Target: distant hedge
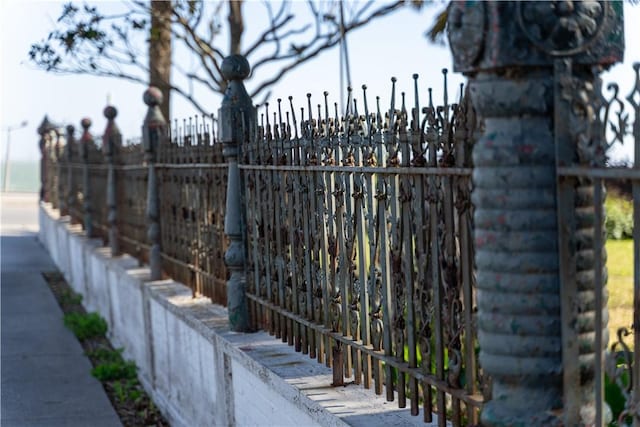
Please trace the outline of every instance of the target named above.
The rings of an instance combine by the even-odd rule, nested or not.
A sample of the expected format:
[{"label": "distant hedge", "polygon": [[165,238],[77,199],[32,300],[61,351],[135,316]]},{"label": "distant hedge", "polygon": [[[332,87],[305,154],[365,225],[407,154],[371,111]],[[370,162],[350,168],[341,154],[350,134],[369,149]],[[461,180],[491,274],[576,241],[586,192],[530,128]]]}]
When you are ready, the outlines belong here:
[{"label": "distant hedge", "polygon": [[607,196],[605,203],[606,213],[606,217],[605,226],[608,239],[624,239],[632,237],[633,227],[633,214],[632,201],[614,192],[610,192]]}]

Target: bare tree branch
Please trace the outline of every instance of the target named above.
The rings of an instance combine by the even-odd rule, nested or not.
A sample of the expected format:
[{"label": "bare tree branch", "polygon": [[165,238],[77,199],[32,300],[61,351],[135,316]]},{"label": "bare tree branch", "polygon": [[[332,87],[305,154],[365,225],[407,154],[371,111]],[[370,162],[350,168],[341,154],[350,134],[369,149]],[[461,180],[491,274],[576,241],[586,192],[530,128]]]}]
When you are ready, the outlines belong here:
[{"label": "bare tree branch", "polygon": [[[171,38],[182,49],[186,49],[195,59],[187,68],[172,62],[171,67],[175,75],[155,76],[156,81],[183,97],[202,113],[209,113],[196,99],[202,96],[194,88],[194,82],[198,90],[223,93],[227,86],[220,69],[223,58],[230,53],[242,53],[252,65],[251,79],[260,79],[252,95],[263,100],[272,87],[295,68],[337,45],[341,36],[337,12],[338,0],[307,0],[306,7],[301,3],[292,8],[290,1],[284,0],[276,9],[270,1],[256,3],[234,0],[218,0],[214,3],[188,0],[173,0],[164,3],[169,17]],[[61,14],[53,30],[42,41],[33,44],[29,53],[32,62],[42,69],[56,73],[86,74],[118,78],[148,85],[151,69],[146,62],[148,55],[145,48],[154,35],[154,19],[159,17],[154,10],[155,2],[144,0],[130,0],[122,4],[125,11],[102,14],[97,8],[86,3],[81,5],[70,3],[63,5]],[[406,3],[421,4],[421,0],[390,0],[384,3],[372,0],[365,2],[350,2],[345,5],[344,35],[392,13]],[[264,7],[266,24],[243,48],[245,25],[254,23],[245,21],[243,8],[247,5]],[[229,37],[221,37],[223,28]],[[226,48],[221,44],[228,43]]]}]

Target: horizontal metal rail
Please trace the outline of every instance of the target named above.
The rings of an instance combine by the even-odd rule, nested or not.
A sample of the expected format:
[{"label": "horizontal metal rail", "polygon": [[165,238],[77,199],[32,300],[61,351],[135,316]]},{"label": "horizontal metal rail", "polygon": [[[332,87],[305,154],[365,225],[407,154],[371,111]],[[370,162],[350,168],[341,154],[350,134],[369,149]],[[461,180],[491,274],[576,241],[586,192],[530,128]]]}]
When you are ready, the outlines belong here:
[{"label": "horizontal metal rail", "polygon": [[308,172],[312,171],[329,172],[354,173],[372,173],[386,175],[424,175],[447,176],[472,176],[473,168],[464,168],[448,167],[444,168],[432,167],[382,167],[360,166],[342,166],[320,165],[299,166],[293,165],[250,165],[242,164],[237,167],[242,170],[277,171],[287,171]]},{"label": "horizontal metal rail", "polygon": [[408,374],[419,381],[438,388],[439,391],[442,391],[476,408],[481,408],[483,403],[483,399],[482,395],[478,393],[472,395],[465,393],[464,389],[456,388],[451,387],[446,381],[438,380],[435,376],[427,375],[418,368],[410,368],[408,363],[400,361],[392,357],[386,356],[384,350],[377,351],[373,349],[372,345],[363,345],[361,341],[355,340],[351,336],[336,332],[322,325],[311,321],[284,309],[265,300],[251,293],[247,293],[248,298],[273,311],[313,330],[360,351],[385,363],[395,368],[404,373]]},{"label": "horizontal metal rail", "polygon": [[608,169],[600,168],[578,167],[560,167],[557,172],[559,176],[585,177],[605,179],[627,179],[635,181],[640,179],[640,169],[626,168],[606,168]]}]

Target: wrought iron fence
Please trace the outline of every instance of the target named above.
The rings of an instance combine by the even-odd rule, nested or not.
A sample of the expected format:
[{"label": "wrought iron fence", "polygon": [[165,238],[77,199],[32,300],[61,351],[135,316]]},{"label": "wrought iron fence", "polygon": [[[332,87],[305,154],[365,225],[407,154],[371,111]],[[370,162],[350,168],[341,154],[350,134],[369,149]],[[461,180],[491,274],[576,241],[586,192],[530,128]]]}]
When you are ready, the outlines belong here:
[{"label": "wrought iron fence", "polygon": [[342,384],[344,376],[381,394],[384,388],[389,402],[397,398],[400,408],[410,404],[412,414],[417,415],[421,405],[425,421],[430,421],[434,411],[441,426],[448,420],[455,425],[474,424],[483,401],[482,390],[485,385],[477,363],[473,261],[470,148],[476,119],[467,97],[458,104],[448,104],[445,75],[444,104],[435,107],[431,99],[424,110],[419,102],[415,75],[415,105],[408,106],[403,92],[401,105],[395,104],[395,79],[390,111],[371,110],[364,86],[362,112],[349,93],[348,114],[340,116],[335,105],[330,111],[327,95],[315,114],[309,97],[307,109],[296,110],[290,98],[287,106],[279,100],[274,112],[267,104],[261,116],[259,137],[243,146],[244,161],[240,164],[246,190],[247,278],[252,322],[306,354],[334,367],[334,385]]},{"label": "wrought iron fence", "polygon": [[[108,171],[105,157],[101,147],[103,141],[99,138],[88,144],[84,143],[88,152],[88,157],[86,161],[86,166],[88,170],[89,178],[88,186],[90,187],[90,219],[93,229],[93,237],[102,239],[105,246],[108,242],[109,228],[107,206],[107,175]],[[86,200],[86,190],[84,194]]]},{"label": "wrought iron fence", "polygon": [[66,212],[69,216],[72,224],[77,224],[82,222],[82,183],[81,179],[82,173],[82,165],[77,161],[80,157],[80,151],[74,133],[74,127],[70,125],[67,127],[66,142],[64,152],[64,158],[62,167],[66,170],[67,179],[64,187],[65,195],[65,202]]},{"label": "wrought iron fence", "polygon": [[[472,170],[471,147],[479,125],[467,96],[452,104],[447,100],[446,77],[443,104],[435,107],[430,95],[425,109],[418,100],[417,75],[412,106],[404,97],[396,106],[395,81],[389,112],[370,106],[363,86],[363,104],[357,104],[349,90],[348,112],[340,116],[335,104],[330,108],[327,95],[314,110],[310,96],[304,109],[296,110],[292,101],[263,106],[259,125],[246,132],[247,121],[229,113],[239,105],[227,105],[228,119],[243,129],[225,129],[225,153],[209,118],[177,124],[161,144],[150,169],[149,147],[136,143],[118,147],[116,154],[118,226],[122,248],[145,261],[149,250],[148,177],[151,170],[158,175],[160,243],[164,272],[214,301],[225,304],[227,272],[223,262],[227,243],[224,228],[227,198],[228,166],[222,154],[235,161],[234,141],[239,134],[245,138],[239,151],[240,186],[246,265],[247,294],[253,327],[265,329],[302,352],[334,368],[334,386],[350,378],[418,414],[421,405],[425,421],[435,413],[439,424],[473,425],[490,395],[491,381],[479,366],[476,308],[476,290],[491,280],[476,283],[474,256],[486,233],[472,234],[486,214],[471,204]],[[614,84],[607,100],[600,95],[599,80],[573,76],[569,61],[557,62],[555,81],[565,96],[555,98],[556,151],[570,157],[557,156],[555,166],[557,193],[551,223],[558,217],[557,241],[560,286],[564,395],[563,420],[580,419],[583,401],[595,402],[595,425],[602,425],[605,419],[604,383],[617,387],[624,403],[611,409],[618,425],[640,421],[637,408],[640,403],[638,358],[640,311],[640,168],[608,167],[604,154],[612,144],[633,141],[636,160],[640,158],[640,64],[635,64],[635,86],[624,102]],[[44,195],[69,211],[73,221],[83,222],[88,210],[97,229],[107,229],[106,165],[101,151],[91,142],[86,163],[71,135],[64,151],[60,151],[62,139],[50,129],[42,133]],[[599,350],[607,348],[606,275],[603,230],[604,182],[627,179],[632,189],[634,228],[633,318],[628,327],[619,329],[608,353]],[[242,67],[233,68],[233,89],[241,92]],[[476,185],[492,190],[476,173]],[[573,395],[586,389],[595,399]],[[589,123],[589,128],[571,128],[572,123]],[[485,247],[482,262],[489,262],[490,250]],[[568,316],[576,316],[572,328],[566,328]]]},{"label": "wrought iron fence", "polygon": [[212,120],[203,117],[183,122],[182,126],[175,123],[169,142],[160,146],[158,157],[160,215],[161,219],[161,247],[164,271],[171,277],[189,286],[195,293],[207,296],[217,303],[226,304],[226,268],[224,264],[224,252],[226,248],[226,237],[224,233],[224,208],[225,204],[227,168],[222,155],[222,145],[216,142]]},{"label": "wrought iron fence", "polygon": [[50,202],[54,208],[59,208],[59,185],[61,168],[59,167],[60,153],[60,146],[62,142],[60,139],[60,134],[53,129],[48,132],[45,145],[45,173],[46,177],[45,194],[46,200]]},{"label": "wrought iron fence", "polygon": [[147,169],[144,163],[144,148],[138,139],[116,148],[115,155],[116,193],[118,240],[120,250],[133,256],[143,263],[148,262],[147,223],[146,215],[147,193]]},{"label": "wrought iron fence", "polygon": [[[207,296],[217,303],[226,304],[226,268],[224,264],[226,241],[223,228],[227,173],[221,145],[216,142],[212,120],[203,118],[183,122],[181,126],[177,123],[160,145],[157,162],[154,166],[159,177],[159,198],[161,209],[161,251],[164,273],[192,288],[194,294]],[[72,223],[81,223],[86,228],[89,220],[92,237],[101,238],[106,245],[109,239],[109,207],[107,201],[109,164],[102,148],[102,138],[76,142],[70,130],[66,145],[60,134],[47,130],[43,166],[46,172],[45,191],[48,200],[54,201],[53,208],[60,208],[59,199],[64,201],[65,210],[70,216]],[[118,143],[114,149],[115,197],[117,209],[116,221],[118,246],[121,251],[132,255],[144,263],[149,261],[148,214],[147,210],[148,166],[143,145],[139,140],[130,140],[124,144]]]},{"label": "wrought iron fence", "polygon": [[[571,124],[572,115],[585,111],[592,116],[589,128],[568,129],[569,138],[558,142],[571,144],[573,157],[564,160],[557,170],[558,200],[575,201],[575,209],[568,210],[562,218],[560,242],[576,245],[575,255],[561,258],[566,280],[563,284],[571,290],[571,277],[577,282],[577,287],[563,296],[573,302],[577,298],[585,302],[577,305],[575,315],[578,320],[577,334],[595,334],[593,346],[573,345],[567,341],[576,336],[564,337],[563,350],[565,360],[580,360],[580,370],[569,370],[573,377],[565,373],[565,396],[571,397],[572,384],[590,384],[595,395],[595,425],[640,425],[640,389],[639,354],[640,338],[637,329],[640,322],[640,63],[634,63],[634,85],[626,99],[622,98],[617,83],[607,85],[608,97],[603,92],[600,79],[596,79],[592,88],[575,77],[563,80],[563,89],[571,90],[574,95],[568,98],[566,108],[556,107]],[[608,324],[606,232],[604,228],[606,213],[604,209],[606,189],[626,182],[631,192],[622,196],[633,200],[633,288],[626,291],[629,298],[633,298],[633,309],[629,310],[626,326],[617,329],[614,337],[609,337]],[[635,161],[631,167],[609,165],[605,153],[615,144],[633,144]],[[581,238],[592,231],[593,239],[585,241]],[[576,97],[585,95],[586,104],[580,104]],[[574,419],[579,419],[582,414],[569,414]],[[609,351],[600,351],[607,348],[610,338]],[[605,399],[605,382],[608,395]]]}]

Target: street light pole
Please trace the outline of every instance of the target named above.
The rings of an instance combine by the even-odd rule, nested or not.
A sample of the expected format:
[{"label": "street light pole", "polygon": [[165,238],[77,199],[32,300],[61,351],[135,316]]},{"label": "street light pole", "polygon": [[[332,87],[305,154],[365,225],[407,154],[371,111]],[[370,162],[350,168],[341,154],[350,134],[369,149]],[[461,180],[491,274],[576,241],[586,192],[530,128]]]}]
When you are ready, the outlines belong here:
[{"label": "street light pole", "polygon": [[17,130],[23,128],[27,126],[28,122],[26,120],[15,126],[11,126],[7,127],[7,140],[5,158],[4,165],[5,163],[3,184],[2,191],[6,192],[8,187],[9,173],[10,165],[9,167],[10,144],[10,136],[12,131]]}]

